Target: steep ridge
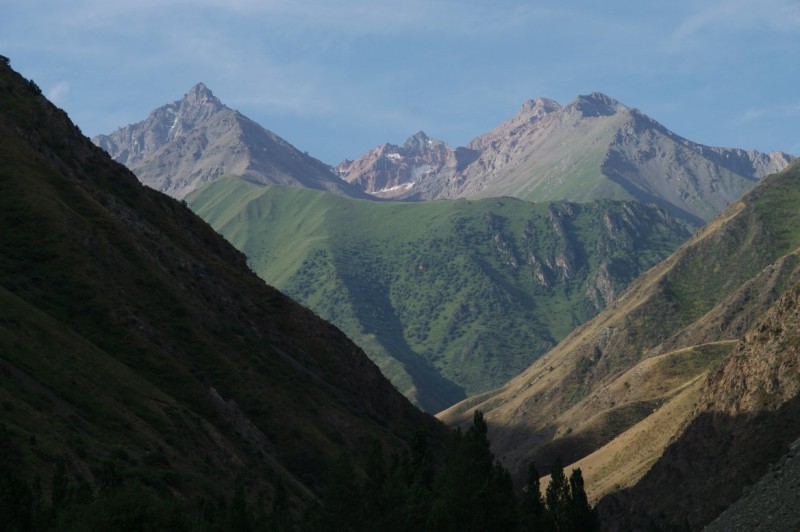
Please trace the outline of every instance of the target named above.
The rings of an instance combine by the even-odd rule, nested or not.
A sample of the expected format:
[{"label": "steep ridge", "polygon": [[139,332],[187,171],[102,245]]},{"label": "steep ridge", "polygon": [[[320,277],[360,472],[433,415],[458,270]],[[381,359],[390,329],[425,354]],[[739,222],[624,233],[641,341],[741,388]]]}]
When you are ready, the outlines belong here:
[{"label": "steep ridge", "polygon": [[611,202],[534,204],[511,198],[464,201],[409,202],[369,202],[285,187],[261,187],[237,178],[221,179],[186,198],[192,208],[248,256],[251,267],[265,279],[337,325],[366,350],[401,391],[428,411],[438,411],[469,394],[485,392],[517,374],[578,324],[597,314],[639,273],[670,253],[688,236],[687,230],[662,210],[632,202]]},{"label": "steep ridge", "polygon": [[131,169],[144,184],[178,198],[224,174],[235,174],[258,183],[270,183],[331,191],[335,193],[363,197],[363,193],[339,179],[327,165],[301,152],[283,139],[234,110],[227,107],[203,84],[199,82],[182,99],[154,110],[145,120],[119,129],[109,135],[97,135],[92,141],[105,150],[116,160]]},{"label": "steep ridge", "polygon": [[[650,358],[687,348],[739,340],[790,286],[799,262],[795,251],[800,245],[800,214],[795,207],[800,199],[800,164],[794,163],[785,171],[767,178],[757,188],[732,205],[669,258],[637,279],[617,300],[593,320],[580,327],[518,377],[499,389],[467,400],[439,415],[446,422],[459,425],[474,408],[482,409],[494,431],[493,448],[509,468],[521,475],[530,460],[546,467],[559,454],[566,463],[585,457],[649,416],[663,404],[663,394],[655,393],[626,400],[598,400],[597,392],[617,381],[623,374]],[[686,384],[703,373],[703,364],[684,374]]]},{"label": "steep ridge", "polygon": [[37,477],[47,498],[66,482],[73,497],[118,481],[119,475],[158,493],[181,498],[229,499],[238,485],[251,501],[275,499],[275,485],[284,486],[294,504],[319,496],[327,465],[346,452],[359,470],[375,440],[387,451],[405,447],[419,428],[428,434],[434,446],[444,437],[442,424],[415,409],[381,374],[378,368],[340,331],[266,284],[248,269],[243,256],[179,202],[140,184],[135,176],[84,137],[63,112],[48,102],[33,82],[24,80],[5,63],[0,64],[0,279],[0,396],[4,417],[0,433],[0,467],[6,480],[10,470],[33,483]]},{"label": "steep ridge", "polygon": [[[696,407],[686,427],[642,480],[631,489],[615,494],[602,504],[609,523],[627,523],[635,527],[654,522],[663,527],[687,525],[690,529],[699,530],[743,494],[743,488],[752,484],[769,472],[769,466],[789,451],[790,446],[800,435],[800,309],[800,267],[796,267],[788,282],[790,288],[753,325],[731,354],[706,379]],[[794,529],[799,523],[795,522],[785,529]],[[681,489],[669,489],[679,485]]]},{"label": "steep ridge", "polygon": [[[767,154],[739,149],[711,148],[684,139],[643,114],[601,93],[591,93],[577,98],[565,107],[550,99],[529,100],[514,117],[470,142],[466,148],[448,149],[450,164],[426,167],[426,173],[413,179],[395,179],[392,191],[394,197],[416,199],[511,196],[536,202],[564,200],[582,202],[598,199],[630,199],[659,205],[674,215],[699,225],[715,216],[764,176],[784,169],[792,156],[778,152]],[[342,174],[349,182],[362,183],[368,174],[370,181],[385,182],[386,155],[375,150],[362,159],[345,165],[347,172]],[[455,165],[453,155],[460,152],[462,162]],[[403,153],[403,160],[415,160],[409,154]]]}]

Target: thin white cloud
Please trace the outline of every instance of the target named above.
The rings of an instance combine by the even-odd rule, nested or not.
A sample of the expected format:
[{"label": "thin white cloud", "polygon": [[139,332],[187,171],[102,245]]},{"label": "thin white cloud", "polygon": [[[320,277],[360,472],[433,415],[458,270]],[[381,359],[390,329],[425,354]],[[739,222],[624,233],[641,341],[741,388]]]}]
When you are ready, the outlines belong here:
[{"label": "thin white cloud", "polygon": [[[181,18],[203,12],[228,17],[238,17],[246,21],[259,20],[267,29],[290,24],[295,28],[315,29],[343,35],[409,35],[434,32],[441,35],[476,35],[498,34],[527,25],[533,28],[538,23],[556,18],[566,18],[575,12],[560,8],[542,7],[515,3],[507,6],[446,0],[402,0],[395,2],[377,2],[373,0],[342,0],[336,3],[325,0],[307,0],[300,2],[293,0],[114,0],[76,0],[67,4],[50,1],[47,9],[42,9],[42,17],[58,24],[64,30],[86,29],[99,30],[111,27],[122,33],[140,30],[142,21],[164,27],[181,23]],[[214,24],[213,16],[207,23]],[[305,35],[307,39],[317,35]]]},{"label": "thin white cloud", "polygon": [[48,99],[57,105],[63,105],[65,97],[66,97],[70,90],[70,84],[65,81],[60,81],[46,91],[46,95]]},{"label": "thin white cloud", "polygon": [[700,43],[707,44],[709,35],[717,36],[721,34],[736,35],[745,30],[768,31],[795,34],[800,34],[800,4],[795,0],[760,0],[756,2],[752,0],[721,0],[721,1],[698,3],[701,7],[686,17],[672,33],[671,42],[674,48],[679,49]]},{"label": "thin white cloud", "polygon": [[800,117],[800,102],[792,104],[769,106],[748,109],[735,118],[734,125],[744,125],[758,121],[765,120],[788,119],[796,117]]}]

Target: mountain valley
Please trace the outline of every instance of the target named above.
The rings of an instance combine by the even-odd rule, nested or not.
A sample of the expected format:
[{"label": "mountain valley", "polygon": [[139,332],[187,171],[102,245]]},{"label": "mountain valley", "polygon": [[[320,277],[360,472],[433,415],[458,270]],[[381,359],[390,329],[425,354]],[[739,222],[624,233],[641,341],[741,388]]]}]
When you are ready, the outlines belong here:
[{"label": "mountain valley", "polygon": [[[4,243],[4,367],[12,437],[36,472],[44,475],[61,454],[69,457],[73,478],[99,478],[100,465],[75,450],[98,436],[114,443],[91,446],[100,458],[124,449],[131,471],[149,481],[164,471],[162,455],[178,473],[160,481],[178,492],[202,465],[184,463],[171,442],[191,422],[204,429],[191,432],[228,489],[240,481],[233,472],[253,466],[252,447],[269,458],[244,479],[268,498],[275,495],[274,478],[288,478],[296,502],[319,494],[328,464],[342,447],[355,447],[364,472],[363,452],[376,437],[385,450],[413,447],[413,428],[422,425],[438,446],[447,439],[442,426],[414,409],[343,334],[314,315],[330,320],[365,350],[403,395],[448,424],[474,435],[478,409],[488,425],[492,450],[520,487],[532,462],[546,474],[557,458],[583,472],[586,490],[607,529],[701,529],[741,497],[755,498],[747,487],[776,473],[775,464],[788,463],[799,435],[797,366],[800,289],[800,164],[787,154],[707,147],[679,137],[648,117],[598,92],[583,96],[564,106],[547,99],[526,102],[515,117],[457,150],[419,131],[401,146],[387,144],[333,169],[297,150],[220,103],[201,83],[180,101],[153,112],[145,122],[93,139],[150,185],[181,199],[246,255],[249,268],[313,312],[248,277],[219,284],[219,256],[245,269],[244,259],[177,203],[133,186],[129,173],[115,195],[108,191],[108,164],[70,134],[43,134],[44,116],[56,115],[65,131],[72,126],[50,107],[32,114],[18,95],[31,88],[24,80],[3,83],[18,120],[5,129],[7,167],[1,175],[65,175],[70,187],[37,181],[28,189],[7,179],[5,219],[28,229]],[[108,411],[91,409],[69,386],[97,381],[128,394]],[[59,431],[70,432],[65,419],[88,419],[91,428],[64,443],[47,436],[37,450],[28,435],[42,432],[50,414],[59,416]],[[60,369],[71,381],[45,371],[61,344],[72,354]],[[122,301],[108,307],[93,286],[98,277]],[[34,196],[61,206],[32,216]],[[224,435],[234,466],[219,458],[217,433]],[[231,361],[222,356],[232,344],[253,355]],[[107,273],[113,263],[134,284],[130,286]],[[70,265],[63,275],[46,265],[55,257]],[[83,200],[86,179],[102,187]],[[234,317],[234,325],[208,317],[216,312]],[[304,427],[286,436],[290,417]],[[190,251],[164,238],[193,241]],[[153,221],[163,216],[179,216],[180,224]],[[129,446],[118,442],[119,433],[135,437]],[[69,368],[93,367],[87,378]],[[91,392],[99,398],[111,393],[101,386]],[[85,178],[84,162],[99,169]],[[178,259],[167,251],[171,246],[184,250]],[[254,157],[253,145],[270,157]],[[117,231],[133,227],[135,238]],[[38,251],[27,240],[45,243]]]}]

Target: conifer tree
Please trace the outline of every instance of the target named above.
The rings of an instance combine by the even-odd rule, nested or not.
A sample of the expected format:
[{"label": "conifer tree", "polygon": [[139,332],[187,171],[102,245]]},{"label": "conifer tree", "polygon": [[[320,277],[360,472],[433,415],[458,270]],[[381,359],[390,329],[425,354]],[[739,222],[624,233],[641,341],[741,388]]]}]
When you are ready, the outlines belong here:
[{"label": "conifer tree", "polygon": [[355,471],[350,458],[347,454],[343,454],[329,466],[326,472],[326,480],[324,492],[324,509],[326,524],[330,530],[353,530],[358,529],[362,510],[361,505],[362,501],[361,492],[355,478]]},{"label": "conifer tree", "polygon": [[557,457],[551,470],[551,480],[546,490],[545,497],[546,506],[553,524],[555,530],[559,532],[566,532],[570,530],[570,486],[564,473],[560,458]]},{"label": "conifer tree", "polygon": [[508,473],[499,462],[495,462],[488,438],[488,427],[479,409],[473,416],[473,425],[463,435],[459,429],[454,434],[450,450],[447,456],[445,466],[435,486],[437,497],[432,507],[430,527],[435,530],[481,531],[506,530],[514,528],[516,524],[515,503],[512,484]]},{"label": "conifer tree", "polygon": [[589,505],[580,468],[573,469],[569,479],[570,489],[570,518],[573,530],[588,531],[599,530],[599,525],[596,514],[593,508]]},{"label": "conifer tree", "polygon": [[529,464],[526,486],[524,486],[520,504],[520,516],[521,526],[524,531],[528,532],[549,530],[550,525],[540,487],[540,474],[534,463]]}]

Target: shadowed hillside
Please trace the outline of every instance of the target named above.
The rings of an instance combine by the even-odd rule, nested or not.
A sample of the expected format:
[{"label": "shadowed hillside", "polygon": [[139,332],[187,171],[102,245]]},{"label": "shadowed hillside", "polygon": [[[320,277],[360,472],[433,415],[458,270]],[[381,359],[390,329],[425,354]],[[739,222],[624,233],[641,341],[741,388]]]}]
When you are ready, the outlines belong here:
[{"label": "shadowed hillside", "polygon": [[436,447],[445,431],[436,420],[418,411],[382,376],[378,368],[336,328],[267,285],[247,268],[244,257],[178,201],[141,185],[134,175],[85,138],[64,113],[45,100],[35,83],[23,79],[4,62],[0,66],[0,272],[0,378],[2,482],[21,477],[55,507],[65,497],[75,503],[123,482],[155,494],[186,500],[230,501],[237,486],[249,504],[267,504],[283,496],[295,507],[320,496],[329,464],[349,453],[357,470],[363,470],[366,452],[377,443],[384,452],[405,448],[420,428]]}]

